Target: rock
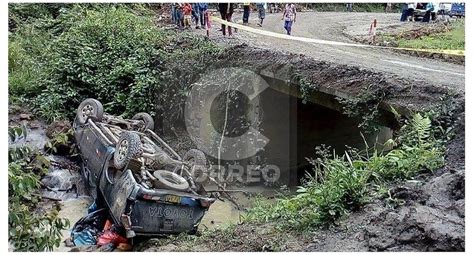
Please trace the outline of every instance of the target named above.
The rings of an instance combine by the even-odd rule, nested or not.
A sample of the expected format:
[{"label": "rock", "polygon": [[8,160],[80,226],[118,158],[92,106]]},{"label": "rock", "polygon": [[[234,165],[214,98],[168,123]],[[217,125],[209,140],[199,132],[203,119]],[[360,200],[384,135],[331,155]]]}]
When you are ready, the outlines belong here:
[{"label": "rock", "polygon": [[51,139],[58,135],[59,133],[63,133],[69,131],[67,130],[71,129],[71,124],[69,121],[65,120],[61,120],[59,121],[55,121],[49,125],[46,129],[46,136]]},{"label": "rock", "polygon": [[91,252],[96,251],[98,250],[98,246],[96,245],[86,245],[84,246],[77,246],[71,249],[70,252]]},{"label": "rock", "polygon": [[72,171],[64,169],[58,169],[48,173],[41,181],[46,188],[41,195],[55,199],[61,200],[65,200],[73,198],[77,198],[78,196],[87,195],[87,190],[84,189],[83,181],[78,171]]},{"label": "rock", "polygon": [[41,127],[42,127],[42,123],[38,122],[40,121],[35,120],[30,122],[29,121],[29,125],[31,129],[37,129]]},{"label": "rock", "polygon": [[32,114],[24,113],[20,114],[19,115],[20,120],[31,120]]},{"label": "rock", "polygon": [[66,170],[56,170],[49,173],[41,180],[42,184],[52,190],[60,191],[64,191],[72,189],[73,183],[72,179],[78,177],[77,173],[76,175],[75,175],[70,172]]}]

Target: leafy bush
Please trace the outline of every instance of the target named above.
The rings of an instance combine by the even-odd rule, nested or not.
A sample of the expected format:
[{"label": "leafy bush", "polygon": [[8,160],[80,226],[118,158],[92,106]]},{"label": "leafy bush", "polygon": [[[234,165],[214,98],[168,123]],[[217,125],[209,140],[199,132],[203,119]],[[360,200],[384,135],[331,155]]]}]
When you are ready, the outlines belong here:
[{"label": "leafy bush", "polygon": [[170,32],[158,29],[153,22],[148,9],[141,5],[77,4],[60,9],[56,18],[38,18],[33,22],[24,24],[15,31],[10,38],[10,60],[13,64],[9,70],[10,95],[30,98],[41,115],[49,120],[72,117],[78,104],[84,99],[90,97],[100,100],[108,112],[129,117],[134,113],[144,111],[174,121],[182,117],[183,104],[191,83],[199,77],[199,73],[208,67],[208,63],[218,52],[218,48],[212,43],[204,38],[197,38],[186,33]]},{"label": "leafy bush", "polygon": [[[9,148],[8,181],[8,189],[9,213],[8,217],[9,233],[9,241],[14,247],[15,251],[41,251],[50,250],[60,245],[61,237],[61,231],[69,226],[69,221],[66,219],[61,219],[57,217],[58,212],[55,210],[45,215],[35,210],[36,204],[41,200],[37,192],[40,187],[40,178],[47,172],[49,165],[49,161],[38,152],[32,150],[26,146]],[[27,133],[20,128],[9,128],[9,135],[12,143],[19,137],[25,138]]]},{"label": "leafy bush", "polygon": [[[36,33],[33,37],[28,37],[32,34],[25,33],[18,40],[16,36],[10,36],[10,40],[8,54],[9,75],[8,79],[9,83],[9,93],[15,96],[20,95],[24,97],[29,97],[38,94],[41,90],[39,79],[41,72],[41,68],[34,57],[28,44],[34,43],[39,44],[41,39]],[[36,45],[35,49],[42,47],[45,45]]]},{"label": "leafy bush", "polygon": [[197,37],[193,34],[174,32],[165,33],[167,40],[167,47],[163,48],[162,55],[163,70],[160,74],[160,81],[155,88],[155,92],[154,96],[157,109],[157,114],[160,120],[164,120],[168,124],[182,123],[184,114],[184,103],[193,83],[197,81],[206,70],[211,62],[219,55],[220,49],[214,44],[203,37]]},{"label": "leafy bush", "polygon": [[44,18],[53,18],[59,15],[59,10],[68,4],[62,4],[40,3],[9,3],[9,29],[10,31],[14,30],[25,23],[33,22],[34,20]]},{"label": "leafy bush", "polygon": [[371,184],[382,184],[387,180],[411,178],[422,170],[434,170],[444,165],[443,150],[441,145],[433,136],[433,130],[430,119],[419,114],[415,114],[410,122],[403,126],[399,138],[395,141],[388,141],[393,144],[400,144],[400,146],[385,154],[375,151],[371,152],[367,149],[364,151],[348,150],[344,156],[331,156],[326,148],[318,149],[319,158],[310,161],[314,166],[315,176],[310,176],[308,181],[298,188],[298,195],[282,197],[275,205],[259,201],[255,205],[247,214],[246,219],[250,221],[276,221],[284,228],[303,230],[333,222],[351,210],[359,208],[365,201]]},{"label": "leafy bush", "polygon": [[[158,52],[155,47],[159,42],[159,33],[149,18],[137,16],[125,9],[112,7],[102,9],[98,11],[86,10],[75,15],[83,15],[82,20],[55,39],[51,45],[50,60],[46,63],[48,76],[42,77],[47,89],[38,97],[38,105],[42,113],[53,118],[59,114],[71,116],[74,108],[85,98],[92,97],[105,102],[108,109],[114,112],[124,112],[126,108],[134,111],[149,109],[154,98],[146,96],[153,94],[153,84],[157,83],[157,75],[159,70],[155,64],[158,59]],[[63,106],[72,106],[69,109]],[[52,109],[55,113],[49,113]]]}]

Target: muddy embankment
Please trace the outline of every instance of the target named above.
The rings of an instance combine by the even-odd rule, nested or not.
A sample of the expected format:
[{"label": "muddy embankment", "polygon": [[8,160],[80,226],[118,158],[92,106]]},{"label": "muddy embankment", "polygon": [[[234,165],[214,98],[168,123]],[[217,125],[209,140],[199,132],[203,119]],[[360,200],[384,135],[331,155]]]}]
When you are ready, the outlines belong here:
[{"label": "muddy embankment", "polygon": [[[309,89],[314,92],[319,90],[332,91],[334,95],[349,98],[356,98],[362,94],[367,93],[375,94],[383,104],[392,106],[402,114],[413,112],[420,112],[433,109],[440,105],[440,98],[447,96],[459,105],[459,112],[464,112],[464,92],[453,89],[449,86],[449,81],[443,86],[434,86],[422,80],[411,80],[389,73],[379,73],[348,65],[336,65],[328,62],[315,60],[304,55],[290,54],[250,47],[244,44],[240,44],[226,49],[216,61],[211,68],[235,67],[248,69],[260,74],[270,71],[276,75],[287,78],[289,86],[299,86],[301,91]],[[305,84],[299,84],[298,77],[303,78]]]},{"label": "muddy embankment", "polygon": [[[430,110],[441,111],[441,118],[454,122],[454,137],[446,145],[445,166],[434,172],[423,172],[411,180],[395,183],[389,186],[389,197],[374,200],[328,228],[317,229],[310,233],[279,233],[273,224],[253,224],[243,223],[230,230],[217,232],[191,241],[179,239],[154,239],[137,249],[149,251],[332,251],[463,251],[465,246],[464,179],[465,168],[464,159],[464,92],[452,90],[447,86],[434,86],[421,80],[416,81],[390,74],[373,72],[353,66],[331,64],[311,59],[302,55],[288,54],[240,45],[236,45],[226,49],[210,68],[235,67],[249,69],[258,73],[270,71],[283,77],[288,77],[288,86],[311,86],[314,91],[331,89],[337,94],[356,98],[366,91],[371,92],[380,97],[381,105],[392,106],[403,115]],[[305,85],[298,84],[294,77],[304,77]]]}]

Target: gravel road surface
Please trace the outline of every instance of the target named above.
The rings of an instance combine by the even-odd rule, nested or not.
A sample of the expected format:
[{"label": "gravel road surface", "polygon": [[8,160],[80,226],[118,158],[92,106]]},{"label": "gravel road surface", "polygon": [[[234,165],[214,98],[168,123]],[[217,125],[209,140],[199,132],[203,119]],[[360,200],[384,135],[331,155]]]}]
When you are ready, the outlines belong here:
[{"label": "gravel road surface", "polygon": [[[406,55],[392,50],[316,44],[277,38],[261,35],[239,30],[230,41],[237,39],[254,46],[305,55],[315,59],[342,64],[352,65],[378,72],[384,73],[389,76],[396,76],[417,81],[424,81],[435,86],[446,86],[459,91],[464,91],[465,81],[464,66],[433,59],[422,58]],[[377,29],[389,28],[392,30],[398,27],[402,30],[406,27],[413,26],[413,24],[399,22],[399,14],[371,13],[304,12],[298,14],[296,22],[293,26],[292,35],[302,37],[312,38],[342,42],[355,43],[349,38],[367,34],[372,20],[377,18]],[[250,22],[251,27],[279,33],[285,33],[281,13],[273,14],[267,14],[262,28],[257,27],[257,13],[252,11]],[[211,38],[218,38],[223,36],[217,30],[221,25],[214,23]],[[241,14],[237,12],[234,16],[234,21],[241,24]]]}]

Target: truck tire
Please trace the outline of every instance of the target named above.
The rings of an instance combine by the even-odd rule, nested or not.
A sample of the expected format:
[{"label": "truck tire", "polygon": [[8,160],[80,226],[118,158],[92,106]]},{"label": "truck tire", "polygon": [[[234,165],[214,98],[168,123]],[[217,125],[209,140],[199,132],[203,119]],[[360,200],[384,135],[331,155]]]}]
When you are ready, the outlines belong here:
[{"label": "truck tire", "polygon": [[120,136],[119,140],[116,145],[116,151],[115,149],[113,160],[115,168],[119,169],[123,169],[128,164],[130,160],[140,156],[143,152],[141,146],[141,142],[140,138],[138,134],[126,131],[123,131]]},{"label": "truck tire", "polygon": [[207,161],[205,155],[202,151],[196,149],[192,149],[187,152],[186,153],[183,158],[183,161],[191,163],[193,165],[193,169],[191,171],[192,176],[193,180],[194,180],[200,183],[204,183],[208,180],[207,175]]},{"label": "truck tire", "polygon": [[134,120],[139,120],[143,121],[145,125],[145,129],[149,129],[153,130],[154,128],[154,122],[153,118],[150,114],[143,112],[141,112],[136,114],[131,118]]},{"label": "truck tire", "polygon": [[98,100],[90,98],[89,98],[82,101],[77,110],[76,116],[80,124],[85,124],[89,118],[95,121],[101,121],[104,113],[104,110],[102,105]]},{"label": "truck tire", "polygon": [[174,190],[181,191],[186,191],[189,187],[189,183],[181,176],[177,174],[170,171],[162,170],[158,170],[153,172],[153,175],[156,179],[156,184],[157,188]]}]

